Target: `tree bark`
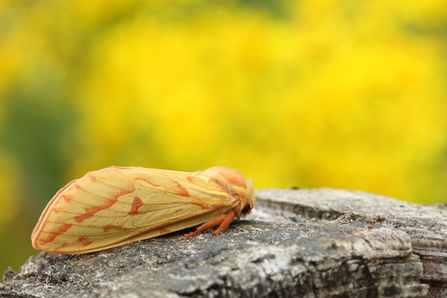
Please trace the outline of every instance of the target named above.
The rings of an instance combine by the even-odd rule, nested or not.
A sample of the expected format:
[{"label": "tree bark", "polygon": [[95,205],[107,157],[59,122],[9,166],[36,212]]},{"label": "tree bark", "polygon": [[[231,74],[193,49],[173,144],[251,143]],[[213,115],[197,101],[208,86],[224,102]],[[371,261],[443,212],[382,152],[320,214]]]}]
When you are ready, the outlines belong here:
[{"label": "tree bark", "polygon": [[228,229],[215,237],[208,231],[191,238],[183,237],[190,229],[99,252],[80,255],[62,255],[44,252],[29,260],[22,266],[17,274],[11,270],[5,272],[0,289],[1,297],[251,297],[447,297],[447,209],[443,206],[422,206],[368,193],[333,189],[268,189],[256,191],[257,200],[252,214],[245,219],[233,222]]}]

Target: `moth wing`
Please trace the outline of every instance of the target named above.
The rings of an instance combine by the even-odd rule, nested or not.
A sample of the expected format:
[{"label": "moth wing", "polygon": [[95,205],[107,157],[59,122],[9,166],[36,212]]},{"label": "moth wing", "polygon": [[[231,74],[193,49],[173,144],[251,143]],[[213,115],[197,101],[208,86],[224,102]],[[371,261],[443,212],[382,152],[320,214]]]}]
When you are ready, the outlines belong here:
[{"label": "moth wing", "polygon": [[71,182],[57,193],[50,202],[43,213],[32,235],[33,245],[37,249],[59,253],[86,253],[110,248],[135,241],[154,237],[206,222],[234,208],[236,203],[232,197],[209,178],[199,174],[152,169],[138,168],[125,168],[112,167],[89,173],[82,178]]}]

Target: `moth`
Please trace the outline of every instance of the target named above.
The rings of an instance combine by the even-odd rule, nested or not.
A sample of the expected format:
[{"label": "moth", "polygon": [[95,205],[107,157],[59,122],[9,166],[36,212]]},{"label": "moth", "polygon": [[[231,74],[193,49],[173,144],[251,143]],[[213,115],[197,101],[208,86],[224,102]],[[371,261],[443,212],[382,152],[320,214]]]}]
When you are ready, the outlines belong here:
[{"label": "moth", "polygon": [[195,231],[184,236],[190,237],[208,229],[219,226],[212,234],[215,235],[225,230],[234,219],[251,212],[255,200],[252,180],[246,179],[239,171],[224,167],[213,167],[204,171],[192,173],[137,167],[111,167],[88,173],[83,177],[69,183],[55,194],[44,210],[31,236],[33,248],[45,251],[64,254],[75,254],[88,253],[108,249],[141,240],[155,237],[194,226],[200,225]]}]

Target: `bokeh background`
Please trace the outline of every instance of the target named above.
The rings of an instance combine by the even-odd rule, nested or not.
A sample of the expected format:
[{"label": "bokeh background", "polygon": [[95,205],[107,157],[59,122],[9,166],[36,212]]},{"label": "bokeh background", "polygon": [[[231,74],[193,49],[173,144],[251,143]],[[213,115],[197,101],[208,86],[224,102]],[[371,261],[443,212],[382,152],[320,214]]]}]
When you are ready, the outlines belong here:
[{"label": "bokeh background", "polygon": [[30,256],[38,253],[31,247],[30,235],[43,208],[60,187],[90,171],[113,165],[152,167],[195,172],[218,164],[236,168],[254,180],[256,188],[281,187],[332,187],[364,190],[419,203],[446,202],[447,188],[447,3],[443,0],[377,0],[373,1],[337,0],[177,0],[167,1],[120,0],[70,1],[48,0],[0,0],[0,273],[10,266],[16,270]]}]

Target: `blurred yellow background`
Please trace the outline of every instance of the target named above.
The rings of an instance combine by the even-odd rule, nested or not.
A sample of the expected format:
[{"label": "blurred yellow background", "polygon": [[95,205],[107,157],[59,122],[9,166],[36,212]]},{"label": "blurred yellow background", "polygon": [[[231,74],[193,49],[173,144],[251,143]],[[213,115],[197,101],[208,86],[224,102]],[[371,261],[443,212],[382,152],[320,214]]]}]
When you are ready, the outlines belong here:
[{"label": "blurred yellow background", "polygon": [[447,5],[443,0],[350,1],[264,0],[90,1],[34,1],[0,0],[0,273],[12,266],[16,271],[30,255],[38,254],[31,246],[30,234],[43,208],[60,187],[90,171],[113,165],[151,167],[195,172],[218,164],[235,168],[254,180],[255,188],[282,187],[332,187],[364,190],[419,203],[446,202],[447,188],[447,83],[446,59]]}]

